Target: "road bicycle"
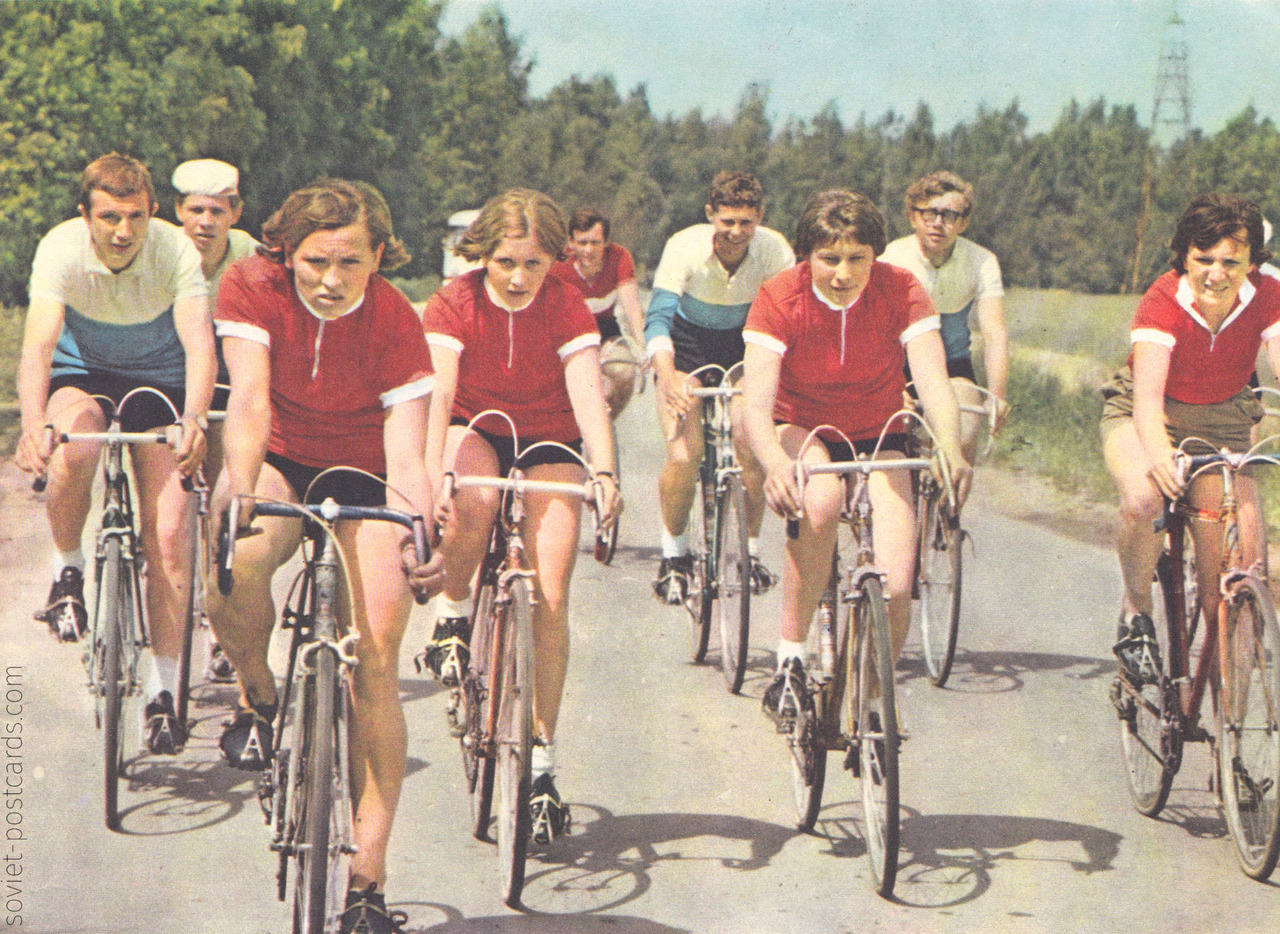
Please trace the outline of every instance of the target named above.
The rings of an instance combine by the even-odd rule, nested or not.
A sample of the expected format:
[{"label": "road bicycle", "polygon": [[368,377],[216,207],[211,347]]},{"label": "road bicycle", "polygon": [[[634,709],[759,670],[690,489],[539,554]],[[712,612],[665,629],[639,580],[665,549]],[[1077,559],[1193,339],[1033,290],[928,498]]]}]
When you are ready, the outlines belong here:
[{"label": "road bicycle", "polygon": [[[810,704],[779,723],[778,730],[787,734],[797,825],[804,832],[812,829],[820,812],[828,751],[845,751],[844,765],[860,780],[865,838],[875,891],[883,897],[891,896],[896,878],[899,842],[899,743],[905,736],[899,723],[883,571],[876,565],[873,547],[873,519],[868,480],[873,471],[911,470],[917,474],[943,469],[943,484],[951,486],[944,463],[935,458],[879,458],[878,448],[870,459],[818,464],[804,463],[804,453],[822,431],[845,437],[832,426],[820,426],[811,431],[796,456],[797,483],[802,495],[808,477],[817,474],[838,474],[844,486],[844,505],[839,519],[851,538],[833,554],[831,573],[810,632],[806,665]],[[798,520],[788,519],[788,536],[798,535]]]},{"label": "road bicycle", "polygon": [[[508,477],[460,476],[451,471],[445,474],[442,498],[448,501],[457,489],[478,488],[502,491],[504,502],[494,523],[490,544],[479,568],[473,608],[468,670],[457,688],[452,689],[447,711],[452,731],[459,737],[471,806],[472,835],[479,840],[488,841],[496,794],[496,835],[503,900],[510,907],[519,907],[525,876],[525,862],[531,831],[531,751],[534,744],[533,677],[533,572],[527,565],[522,528],[525,493],[544,493],[577,498],[592,505],[597,516],[602,493],[598,479],[578,483],[527,480],[518,466],[522,457],[539,448],[556,447],[580,456],[556,442],[538,442],[521,451]],[[606,530],[595,527],[595,558],[603,564],[607,549]],[[482,417],[499,413],[488,411],[476,416],[469,427]],[[583,470],[594,476],[584,460]]]},{"label": "road bicycle", "polygon": [[[329,934],[337,929],[345,902],[351,857],[356,853],[349,745],[352,670],[357,666],[358,631],[342,632],[337,607],[346,561],[338,545],[334,527],[339,521],[379,521],[395,523],[410,530],[418,563],[425,563],[429,555],[424,517],[392,508],[338,505],[331,497],[320,503],[299,504],[247,497],[253,516],[302,518],[304,565],[292,584],[281,618],[281,627],[292,632],[282,693],[273,727],[280,744],[272,761],[260,776],[257,793],[271,832],[270,849],[278,854],[277,898],[286,901],[290,875],[293,879],[293,934]],[[231,594],[236,533],[240,526],[241,498],[233,498],[224,514],[218,539],[217,584],[223,595]]]},{"label": "road bicycle", "polygon": [[[1163,668],[1153,684],[1121,667],[1112,684],[1111,699],[1118,713],[1122,756],[1133,804],[1140,813],[1155,817],[1166,804],[1187,742],[1209,742],[1215,758],[1214,783],[1242,871],[1260,881],[1269,878],[1280,854],[1280,634],[1269,588],[1260,565],[1244,567],[1240,537],[1236,476],[1243,467],[1280,463],[1280,457],[1258,451],[1280,439],[1273,435],[1244,453],[1187,454],[1188,441],[1178,449],[1190,480],[1217,473],[1223,487],[1219,509],[1196,509],[1183,498],[1168,503],[1156,526],[1165,536],[1154,580],[1154,622]],[[1221,525],[1223,559],[1219,579],[1221,598],[1215,614],[1206,614],[1194,588],[1196,569],[1186,558],[1191,521]],[[1212,712],[1207,726],[1200,718],[1205,693],[1210,694]]]},{"label": "road bicycle", "polygon": [[[969,535],[962,527],[959,512],[947,489],[930,473],[921,473],[916,483],[916,514],[918,526],[918,552],[914,610],[918,619],[927,678],[937,687],[943,687],[948,679],[955,656],[960,618],[963,576],[963,545]],[[974,386],[983,397],[983,405],[960,405],[961,412],[986,417],[988,427],[984,452],[991,447],[995,397],[983,387]],[[932,437],[927,431],[919,430],[914,433],[917,452],[922,458],[931,456],[933,448]]]},{"label": "road bicycle", "polygon": [[743,481],[732,442],[730,399],[742,392],[736,384],[742,373],[740,362],[727,371],[715,364],[707,364],[691,372],[685,381],[688,395],[701,400],[704,452],[699,468],[697,505],[690,515],[693,574],[683,602],[690,617],[690,639],[693,662],[701,664],[706,658],[713,621],[718,622],[721,639],[720,667],[730,693],[739,693],[744,679],[749,645],[750,607],[752,583]]},{"label": "road bicycle", "polygon": [[[87,647],[83,655],[89,691],[94,700],[95,724],[103,733],[104,822],[109,829],[120,830],[119,785],[126,777],[126,763],[132,752],[140,748],[143,719],[141,670],[145,651],[150,647],[150,634],[142,584],[144,560],[136,526],[130,483],[123,456],[124,447],[134,444],[171,444],[168,428],[126,433],[121,427],[121,416],[130,401],[151,393],[171,410],[176,427],[179,415],[162,393],[143,386],[127,393],[117,405],[105,396],[92,396],[93,400],[112,409],[108,428],[102,432],[58,432],[51,424],[45,429],[54,446],[71,443],[91,443],[103,446],[103,499],[94,552],[95,597]],[[37,493],[45,489],[47,477],[40,474],[32,484]],[[126,728],[133,723],[138,732],[127,739]]]}]

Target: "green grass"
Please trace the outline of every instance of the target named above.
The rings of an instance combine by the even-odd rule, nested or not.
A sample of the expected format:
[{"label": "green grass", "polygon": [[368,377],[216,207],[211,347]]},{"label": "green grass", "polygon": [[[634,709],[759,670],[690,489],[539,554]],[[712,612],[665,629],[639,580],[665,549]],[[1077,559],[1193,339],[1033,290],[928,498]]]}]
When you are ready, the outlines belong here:
[{"label": "green grass", "polygon": [[[0,406],[16,402],[16,374],[21,348],[25,310],[0,306]],[[0,409],[0,458],[11,455],[18,441],[19,420],[16,412],[10,412],[6,409]]]},{"label": "green grass", "polygon": [[1022,346],[1101,361],[1109,367],[1120,364],[1127,355],[1129,326],[1140,296],[1132,295],[1086,295],[1057,290],[1010,289],[1005,296],[1005,316],[1011,342]]}]

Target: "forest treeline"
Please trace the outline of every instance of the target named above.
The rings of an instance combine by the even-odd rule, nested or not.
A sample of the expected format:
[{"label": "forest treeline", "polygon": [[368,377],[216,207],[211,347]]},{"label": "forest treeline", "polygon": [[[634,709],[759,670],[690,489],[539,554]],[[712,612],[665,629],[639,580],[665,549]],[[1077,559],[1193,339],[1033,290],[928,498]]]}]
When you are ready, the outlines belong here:
[{"label": "forest treeline", "polygon": [[1011,285],[1110,293],[1144,288],[1167,264],[1166,243],[1178,212],[1194,192],[1228,190],[1255,198],[1271,218],[1280,218],[1280,132],[1250,106],[1211,136],[1197,131],[1168,147],[1158,146],[1134,106],[1071,101],[1049,131],[1032,134],[1016,99],[1002,109],[985,106],[948,131],[937,130],[926,102],[909,115],[896,114],[867,99],[862,115],[847,121],[830,104],[810,118],[770,123],[767,85],[748,85],[733,116],[654,115],[642,86],[621,93],[610,76],[574,78],[536,98],[529,91],[530,62],[496,8],[483,13],[456,38],[441,34],[442,3],[434,0],[27,0],[0,5],[0,303],[25,304],[30,261],[40,235],[74,212],[79,172],[89,160],[112,149],[133,154],[148,163],[159,186],[163,216],[172,217],[171,170],[182,160],[212,155],[240,166],[246,205],[242,225],[254,233],[290,191],[323,173],[367,180],[387,195],[398,230],[416,258],[404,275],[437,271],[446,217],[516,184],[543,189],[567,207],[591,202],[614,217],[614,237],[632,248],[643,273],[654,268],[669,233],[701,219],[707,184],[719,168],[755,171],[766,185],[766,223],[788,234],[805,199],[816,189],[838,185],[861,190],[886,208],[894,235],[908,230],[900,205],[905,185],[926,170],[949,167],[974,183],[979,203],[968,235],[996,251]]}]

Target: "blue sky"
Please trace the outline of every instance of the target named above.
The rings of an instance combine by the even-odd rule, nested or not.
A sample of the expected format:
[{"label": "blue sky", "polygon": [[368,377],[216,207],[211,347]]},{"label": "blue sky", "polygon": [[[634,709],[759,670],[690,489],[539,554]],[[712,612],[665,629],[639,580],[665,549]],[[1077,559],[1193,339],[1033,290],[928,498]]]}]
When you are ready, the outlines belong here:
[{"label": "blue sky", "polygon": [[[1048,129],[1073,97],[1083,103],[1103,96],[1109,104],[1135,104],[1142,124],[1151,120],[1159,56],[1172,0],[566,0],[498,0],[511,30],[534,63],[532,89],[538,96],[572,75],[612,74],[622,92],[644,83],[652,110],[659,115],[699,110],[731,115],[748,81],[766,85],[775,126],[789,116],[808,118],[832,100],[846,124],[863,115],[876,121],[890,109],[911,116],[920,101],[927,102],[941,131],[972,117],[979,105],[1002,109],[1016,98],[1035,131]],[[1211,133],[1251,103],[1264,117],[1280,118],[1280,0],[1179,0],[1191,80],[1193,124]],[[450,0],[443,23],[446,33],[458,32],[493,0]]]}]

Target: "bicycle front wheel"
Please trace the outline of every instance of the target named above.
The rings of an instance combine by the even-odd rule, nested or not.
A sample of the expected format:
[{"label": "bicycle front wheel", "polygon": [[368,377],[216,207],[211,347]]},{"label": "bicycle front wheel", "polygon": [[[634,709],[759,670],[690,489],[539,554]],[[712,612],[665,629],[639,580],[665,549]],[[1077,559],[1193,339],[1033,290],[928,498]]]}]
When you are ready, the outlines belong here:
[{"label": "bicycle front wheel", "polygon": [[123,601],[128,600],[131,590],[124,578],[125,570],[120,540],[113,537],[106,542],[95,609],[94,638],[102,657],[99,686],[102,693],[103,715],[104,809],[106,827],[117,831],[120,826],[118,799],[119,784],[123,774],[124,719],[122,715],[123,699],[128,690],[123,663],[123,658],[127,613]]},{"label": "bicycle front wheel", "polygon": [[690,515],[688,532],[690,540],[695,545],[692,552],[693,577],[688,583],[685,606],[690,618],[690,645],[694,664],[703,664],[708,647],[712,616],[712,602],[710,595],[714,586],[715,562],[716,508],[714,478],[707,478],[705,471],[700,475],[698,496]]},{"label": "bicycle front wheel", "polygon": [[1181,734],[1165,721],[1166,706],[1178,703],[1168,667],[1171,661],[1169,610],[1171,606],[1177,611],[1177,605],[1170,603],[1176,575],[1183,575],[1183,567],[1175,568],[1169,552],[1165,551],[1158,558],[1156,574],[1157,586],[1153,601],[1155,632],[1164,669],[1159,684],[1139,683],[1125,671],[1118,672],[1113,682],[1112,697],[1118,713],[1121,748],[1131,797],[1137,811],[1152,818],[1161,811],[1167,801],[1175,775],[1180,766],[1182,742]]},{"label": "bicycle front wheel", "polygon": [[924,657],[928,678],[935,686],[942,687],[948,679],[955,654],[960,610],[962,573],[962,533],[958,519],[946,506],[940,490],[935,487],[926,500],[925,519],[919,544],[918,572],[920,626]]},{"label": "bicycle front wheel", "polygon": [[745,520],[745,496],[741,478],[731,474],[719,503],[717,579],[715,593],[715,602],[721,637],[721,667],[727,688],[733,694],[739,693],[744,679],[749,645],[749,631],[751,584],[747,526]]},{"label": "bicycle front wheel", "polygon": [[861,583],[853,608],[856,649],[849,653],[851,698],[855,708],[850,720],[855,724],[863,808],[863,826],[875,891],[883,897],[891,896],[896,878],[899,842],[899,780],[898,759],[899,733],[894,685],[894,664],[888,630],[887,607],[879,578],[868,576]]},{"label": "bicycle front wheel", "polygon": [[332,796],[336,771],[334,734],[336,661],[332,652],[323,649],[316,653],[314,679],[308,691],[311,700],[303,741],[303,785],[297,792],[302,810],[298,826],[304,836],[296,842],[295,934],[325,934],[331,851],[330,845]]},{"label": "bicycle front wheel", "polygon": [[1233,587],[1221,639],[1221,669],[1219,759],[1223,807],[1241,868],[1251,878],[1265,881],[1273,871],[1280,855],[1280,630],[1269,594],[1252,578],[1244,578]]},{"label": "bicycle front wheel", "polygon": [[488,840],[494,783],[494,756],[483,754],[482,749],[490,704],[494,697],[489,670],[491,649],[496,624],[494,601],[497,584],[490,582],[481,585],[477,595],[470,645],[471,658],[468,673],[461,686],[461,717],[463,730],[460,741],[471,805],[471,831],[475,839]]},{"label": "bicycle front wheel", "polygon": [[525,876],[525,860],[531,828],[530,798],[531,788],[531,751],[533,739],[533,682],[532,601],[527,580],[518,578],[513,581],[501,662],[502,672],[497,690],[498,716],[495,771],[498,806],[497,837],[504,902],[511,907],[518,907]]}]

